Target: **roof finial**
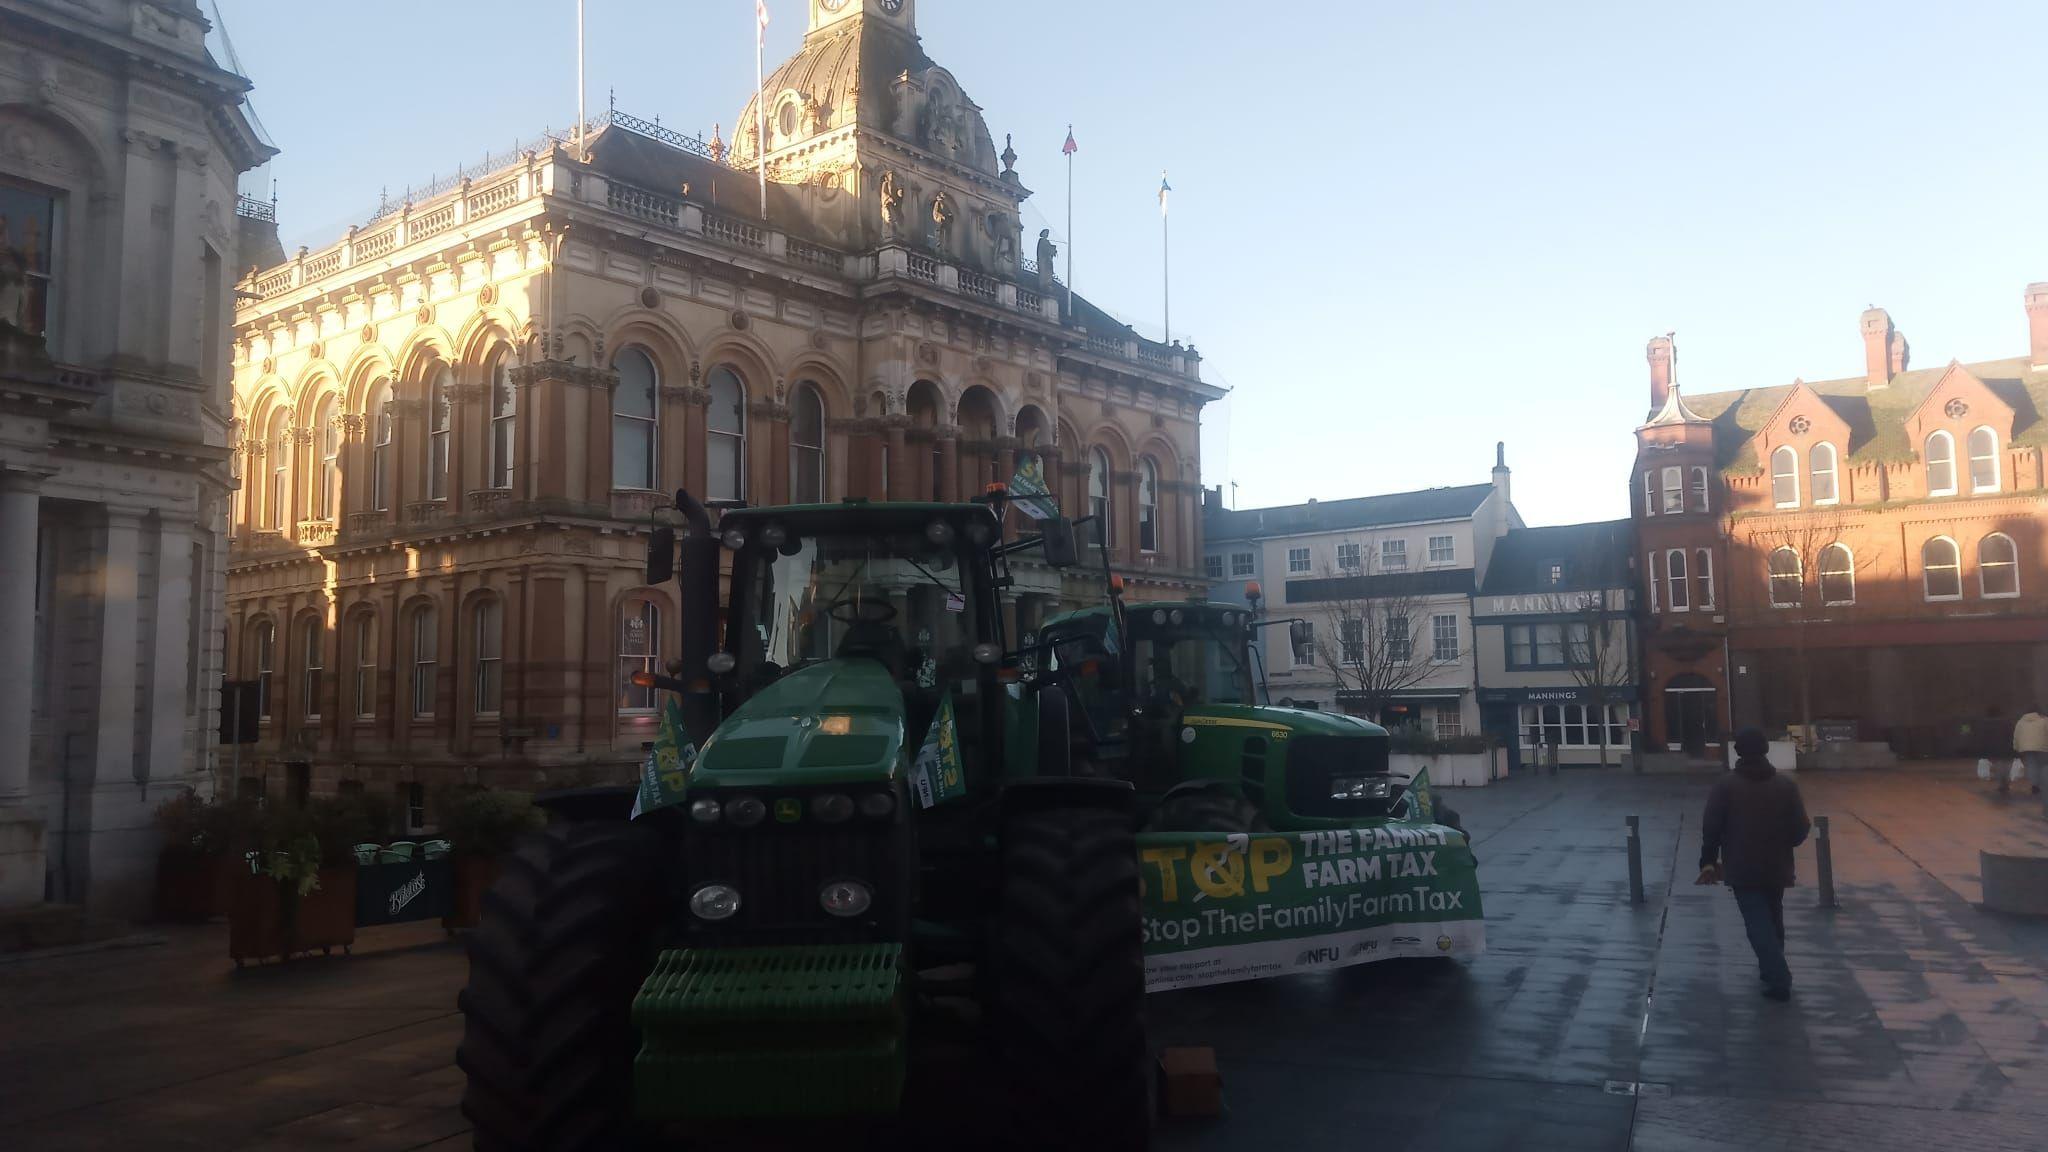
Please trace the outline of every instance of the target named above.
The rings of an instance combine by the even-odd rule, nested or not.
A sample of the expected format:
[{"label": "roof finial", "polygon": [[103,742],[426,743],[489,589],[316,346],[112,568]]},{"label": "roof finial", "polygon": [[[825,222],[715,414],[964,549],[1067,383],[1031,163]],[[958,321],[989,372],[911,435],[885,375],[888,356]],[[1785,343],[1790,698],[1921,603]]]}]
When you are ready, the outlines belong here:
[{"label": "roof finial", "polygon": [[1496,468],[1505,468],[1505,445],[1504,441],[1497,441],[1496,452]]}]

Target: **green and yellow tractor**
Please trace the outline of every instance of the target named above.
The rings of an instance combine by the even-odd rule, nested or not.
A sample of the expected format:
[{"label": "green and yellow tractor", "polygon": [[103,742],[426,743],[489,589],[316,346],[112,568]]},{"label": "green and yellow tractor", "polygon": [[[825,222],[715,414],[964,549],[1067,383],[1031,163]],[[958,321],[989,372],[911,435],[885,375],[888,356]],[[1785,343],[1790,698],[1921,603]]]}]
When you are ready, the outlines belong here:
[{"label": "green and yellow tractor", "polygon": [[[1053,564],[1073,562],[1068,525],[1019,543],[1000,539],[1001,495],[979,504],[865,504],[727,510],[716,525],[686,493],[676,498],[686,522],[680,540],[681,658],[642,684],[665,690],[663,734],[638,786],[551,798],[552,824],[510,858],[471,940],[459,1064],[468,1076],[463,1105],[480,1149],[621,1150],[775,1118],[887,1116],[900,1109],[914,1048],[951,1036],[999,1094],[982,1132],[956,1133],[961,1147],[1142,1149],[1151,1127],[1151,1071],[1144,1028],[1136,793],[1131,781],[1076,773],[1068,693],[1056,678],[1023,678],[999,608],[1012,552],[1042,546]],[[664,528],[650,555],[650,583],[671,578],[678,540]],[[721,568],[731,569],[720,634]]]}]

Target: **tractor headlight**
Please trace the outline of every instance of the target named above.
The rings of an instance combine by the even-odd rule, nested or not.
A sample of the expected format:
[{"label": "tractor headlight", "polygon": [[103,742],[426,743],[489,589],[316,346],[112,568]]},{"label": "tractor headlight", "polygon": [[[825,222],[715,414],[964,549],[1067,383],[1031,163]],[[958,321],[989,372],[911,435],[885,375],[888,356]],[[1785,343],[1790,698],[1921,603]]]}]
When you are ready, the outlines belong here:
[{"label": "tractor headlight", "polygon": [[1184,614],[1182,610],[1178,609],[1174,609],[1169,614],[1169,620],[1175,626],[1180,626],[1184,621]]},{"label": "tractor headlight", "polygon": [[729,919],[740,910],[741,898],[737,890],[725,884],[708,884],[697,888],[690,898],[691,911],[700,919],[717,922]]},{"label": "tractor headlight", "polygon": [[719,801],[713,798],[701,798],[691,803],[690,812],[692,819],[701,824],[715,824],[721,819],[722,807]]},{"label": "tractor headlight", "polygon": [[724,806],[724,816],[729,824],[739,827],[752,827],[758,825],[767,817],[767,806],[760,798],[753,796],[743,796],[732,800]]},{"label": "tractor headlight", "polygon": [[827,793],[813,797],[810,806],[813,817],[822,823],[831,824],[841,823],[851,818],[855,810],[854,802],[850,797],[842,793]]},{"label": "tractor headlight", "polygon": [[745,547],[747,540],[746,532],[736,527],[723,531],[721,538],[727,548],[734,551],[739,551]]},{"label": "tractor headlight", "polygon": [[1166,614],[1164,610],[1154,610],[1151,615],[1151,622],[1155,625],[1164,625],[1167,620]]},{"label": "tractor headlight", "polygon": [[989,665],[995,664],[1001,660],[1003,654],[1002,650],[998,645],[991,643],[982,643],[974,646],[972,650],[973,659],[980,664]]},{"label": "tractor headlight", "polygon": [[864,796],[859,803],[861,814],[872,819],[883,819],[893,814],[895,807],[895,798],[891,792],[875,792]]},{"label": "tractor headlight", "polygon": [[934,545],[943,546],[950,544],[953,540],[955,535],[953,527],[944,520],[932,520],[927,526],[925,534],[928,540]]},{"label": "tractor headlight", "polygon": [[706,666],[709,671],[716,675],[727,675],[736,668],[737,660],[731,653],[720,652],[707,657]]},{"label": "tractor headlight", "polygon": [[786,528],[779,524],[772,524],[762,529],[761,540],[766,547],[780,549],[788,540],[788,533]]},{"label": "tractor headlight", "polygon": [[1394,794],[1394,782],[1387,778],[1357,777],[1338,777],[1331,781],[1331,800],[1388,799]]},{"label": "tractor headlight", "polygon": [[988,544],[993,537],[993,532],[987,524],[977,520],[969,522],[966,528],[966,534],[969,542],[978,547]]},{"label": "tractor headlight", "polygon": [[824,910],[835,917],[851,918],[863,915],[871,907],[873,895],[871,889],[862,882],[847,880],[828,883],[821,888],[819,894],[820,903]]}]

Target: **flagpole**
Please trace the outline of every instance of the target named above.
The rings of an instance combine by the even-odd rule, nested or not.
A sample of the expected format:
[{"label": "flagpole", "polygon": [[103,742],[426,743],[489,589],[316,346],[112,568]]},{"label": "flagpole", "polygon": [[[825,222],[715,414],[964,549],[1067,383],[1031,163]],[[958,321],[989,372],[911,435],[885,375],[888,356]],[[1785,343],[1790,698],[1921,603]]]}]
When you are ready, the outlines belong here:
[{"label": "flagpole", "polygon": [[1162,245],[1163,267],[1162,277],[1164,312],[1164,343],[1171,344],[1170,293],[1170,211],[1168,205],[1170,189],[1164,169],[1162,175],[1161,205],[1162,211]]},{"label": "flagpole", "polygon": [[1068,274],[1067,278],[1068,308],[1070,315],[1072,310],[1071,300],[1074,287],[1075,238],[1073,224],[1074,155],[1076,150],[1072,145],[1073,137],[1073,128],[1070,123],[1068,138],[1069,144],[1065,149],[1068,171],[1067,230]]},{"label": "flagpole", "polygon": [[757,161],[759,180],[760,214],[765,223],[768,214],[767,201],[765,130],[766,119],[765,98],[765,80],[763,58],[765,43],[765,31],[768,21],[765,0],[757,0],[757,150]]},{"label": "flagpole", "polygon": [[578,161],[588,161],[584,145],[587,120],[585,98],[586,100],[584,21],[584,0],[577,0],[577,73],[578,95],[578,119],[575,137]]}]

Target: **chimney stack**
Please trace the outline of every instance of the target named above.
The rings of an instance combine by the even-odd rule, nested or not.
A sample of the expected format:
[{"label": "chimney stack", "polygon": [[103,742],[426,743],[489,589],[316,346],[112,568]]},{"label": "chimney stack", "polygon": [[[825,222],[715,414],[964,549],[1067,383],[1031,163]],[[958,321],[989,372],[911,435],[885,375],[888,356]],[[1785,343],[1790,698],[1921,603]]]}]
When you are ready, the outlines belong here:
[{"label": "chimney stack", "polygon": [[2029,285],[2025,293],[2025,302],[2030,332],[2030,364],[2038,369],[2048,368],[2048,283],[2037,282]]},{"label": "chimney stack", "polygon": [[1908,350],[1904,336],[1896,331],[1887,312],[1883,308],[1872,307],[1862,314],[1861,324],[1866,354],[1866,387],[1871,390],[1880,390],[1888,387],[1894,376],[1906,369]]},{"label": "chimney stack", "polygon": [[1499,441],[1496,447],[1496,463],[1492,471],[1492,484],[1494,489],[1493,534],[1495,538],[1503,537],[1511,528],[1511,472],[1505,462],[1505,441]]},{"label": "chimney stack", "polygon": [[1649,409],[1652,415],[1663,408],[1675,378],[1675,342],[1670,334],[1652,338],[1648,343],[1646,353],[1650,369],[1651,404]]}]

